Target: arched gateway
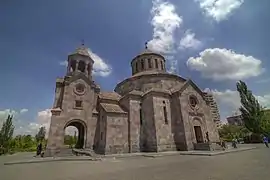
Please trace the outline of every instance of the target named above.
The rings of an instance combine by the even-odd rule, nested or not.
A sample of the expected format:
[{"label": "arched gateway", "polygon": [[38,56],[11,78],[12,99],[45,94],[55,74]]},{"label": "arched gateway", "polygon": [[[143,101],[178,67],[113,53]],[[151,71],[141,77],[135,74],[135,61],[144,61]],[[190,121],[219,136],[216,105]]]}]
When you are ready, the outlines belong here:
[{"label": "arched gateway", "polygon": [[[166,60],[162,55],[146,49],[131,60],[132,76],[124,80],[116,85],[115,92],[101,92],[99,87],[92,79],[93,61],[88,51],[88,48],[83,45],[73,53],[68,56],[68,64],[66,74],[64,78],[57,78],[56,83],[55,96],[48,139],[45,156],[54,156],[59,153],[63,152],[65,128],[69,126],[75,126],[78,130],[78,139],[76,148],[92,149],[97,153],[103,154],[122,153],[129,153],[141,151],[153,151],[190,150],[194,149],[194,143],[200,143],[205,141],[205,133],[207,132],[211,142],[215,142],[219,140],[217,129],[212,115],[214,111],[217,119],[218,109],[213,105],[213,101],[209,94],[203,92],[190,80],[166,72]],[[200,123],[193,121],[194,116],[203,119]]]},{"label": "arched gateway", "polygon": [[75,148],[82,149],[85,147],[86,133],[87,126],[86,125],[84,121],[77,119],[75,119],[70,121],[65,125],[64,130],[65,132],[65,129],[71,126],[76,127],[78,131],[76,145],[75,143]]}]

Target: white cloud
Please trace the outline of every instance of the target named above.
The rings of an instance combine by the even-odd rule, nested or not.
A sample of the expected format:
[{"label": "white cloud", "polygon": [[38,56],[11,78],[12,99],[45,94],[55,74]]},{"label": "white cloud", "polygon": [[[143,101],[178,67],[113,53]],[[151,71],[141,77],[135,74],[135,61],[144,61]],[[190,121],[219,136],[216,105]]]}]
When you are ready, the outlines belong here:
[{"label": "white cloud", "polygon": [[71,135],[72,136],[76,134],[78,137],[78,129],[77,128],[73,126],[70,126],[65,129],[65,134],[67,135]]},{"label": "white cloud", "polygon": [[62,61],[59,63],[62,67],[63,66],[67,67],[68,65],[68,61]]},{"label": "white cloud", "polygon": [[93,74],[97,76],[101,76],[105,77],[111,74],[112,70],[111,66],[104,61],[101,57],[94,53],[89,49],[89,51],[88,51],[91,57],[94,61],[93,70]]},{"label": "white cloud", "polygon": [[[49,131],[51,120],[51,109],[45,109],[45,110],[38,112],[37,116],[36,121],[29,124],[28,127],[28,132],[32,134],[36,134],[38,131],[40,127],[45,126],[46,130],[46,137],[48,137]],[[78,132],[77,128],[72,126],[65,128],[65,133],[70,135],[74,135],[74,132]]]},{"label": "white cloud", "polygon": [[29,124],[22,120],[22,115],[27,112],[28,112],[28,109],[14,110],[10,109],[6,109],[4,110],[0,110],[0,127],[1,127],[3,122],[5,121],[9,114],[13,116],[13,124],[15,127],[14,133],[15,135],[23,133],[23,134],[27,133]]},{"label": "white cloud", "polygon": [[214,96],[217,101],[217,103],[221,104],[225,104],[231,106],[233,109],[237,110],[240,106],[240,98],[238,92],[236,91],[230,90],[228,89],[224,91],[212,90],[212,92]]},{"label": "white cloud", "polygon": [[150,49],[160,53],[172,53],[174,49],[174,34],[176,29],[179,28],[183,21],[182,18],[176,12],[175,6],[171,3],[161,0],[154,0],[152,1],[153,5],[151,11],[152,19],[151,23],[153,27],[153,38],[148,44]]},{"label": "white cloud", "polygon": [[[225,109],[221,109],[221,111],[225,111],[228,112],[227,115],[231,115],[235,113],[239,113],[239,110],[238,110],[241,105],[240,99],[238,91],[228,89],[224,91],[212,90],[211,90],[216,100],[220,107],[227,108]],[[270,94],[265,94],[267,95],[254,95],[262,106],[268,108],[270,108]]]},{"label": "white cloud", "polygon": [[[51,119],[51,109],[46,109],[39,112],[38,112],[36,117],[33,121],[29,122],[22,120],[20,115],[21,115],[26,112],[27,112],[26,109],[22,109],[18,111],[7,109],[5,110],[0,111],[0,128],[2,124],[2,123],[7,117],[10,113],[11,114],[13,115],[13,123],[15,127],[14,135],[18,135],[20,134],[22,135],[29,134],[34,136],[38,131],[40,127],[45,126],[46,130],[46,137],[48,137]],[[74,135],[74,132],[77,132],[78,135],[78,131],[75,127],[71,126],[66,128],[65,132],[70,135]]]},{"label": "white cloud", "polygon": [[[161,53],[166,56],[173,56],[171,55],[175,53],[175,46],[176,44],[174,36],[175,32],[180,26],[183,22],[182,17],[177,14],[175,6],[171,3],[163,0],[152,0],[153,5],[151,11],[152,21],[151,19],[151,24],[153,27],[153,39],[148,42],[148,45],[149,49],[155,51],[153,52]],[[173,64],[178,61],[176,61],[173,57],[172,59],[168,61],[171,63],[172,68],[175,68]]]},{"label": "white cloud", "polygon": [[207,16],[211,17],[218,22],[228,19],[229,16],[244,3],[244,0],[196,0],[194,1],[199,3],[200,7],[206,15]]},{"label": "white cloud", "polygon": [[[106,77],[107,76],[111,74],[112,72],[112,67],[104,61],[101,57],[94,53],[89,49],[88,52],[91,57],[94,61],[93,70],[93,75],[98,76]],[[59,63],[62,67],[63,66],[67,67],[68,63],[67,61],[63,61]]]},{"label": "white cloud", "polygon": [[251,56],[247,56],[243,54],[238,54],[231,50],[215,48],[213,49],[207,49],[201,52],[199,57],[193,57],[189,58],[187,62],[187,66],[192,70],[199,71],[202,75],[204,77],[219,81],[224,80],[237,80],[244,79],[257,76],[261,74],[264,70],[261,66],[262,62],[259,60]]},{"label": "white cloud", "polygon": [[20,113],[24,113],[28,112],[28,109],[22,109],[21,108]]},{"label": "white cloud", "polygon": [[195,38],[195,33],[191,32],[191,30],[187,30],[184,35],[185,36],[181,38],[179,45],[179,49],[198,49],[202,47],[202,42],[199,40]]},{"label": "white cloud", "polygon": [[8,115],[12,115],[13,117],[13,119],[15,119],[21,115],[29,111],[27,110],[29,109],[22,108],[24,109],[18,110],[8,109],[0,110],[0,127],[4,121],[5,121],[8,116]]},{"label": "white cloud", "polygon": [[5,120],[9,114],[12,115],[16,114],[16,111],[10,109],[6,109],[4,110],[0,110],[0,119],[4,119]]}]

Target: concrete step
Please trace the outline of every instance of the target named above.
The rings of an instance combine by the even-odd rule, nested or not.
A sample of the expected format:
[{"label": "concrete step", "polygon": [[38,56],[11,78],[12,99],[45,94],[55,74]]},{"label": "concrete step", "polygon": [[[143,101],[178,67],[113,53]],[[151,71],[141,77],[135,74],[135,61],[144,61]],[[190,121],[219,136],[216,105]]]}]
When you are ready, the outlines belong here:
[{"label": "concrete step", "polygon": [[59,154],[56,156],[61,157],[66,157],[73,156],[74,155],[72,149],[68,148],[65,148],[61,149]]},{"label": "concrete step", "polygon": [[98,157],[98,155],[93,151],[95,150],[89,149],[75,149],[75,148],[72,150],[73,154],[74,154],[78,156],[78,155],[81,156],[87,156],[94,157]]}]

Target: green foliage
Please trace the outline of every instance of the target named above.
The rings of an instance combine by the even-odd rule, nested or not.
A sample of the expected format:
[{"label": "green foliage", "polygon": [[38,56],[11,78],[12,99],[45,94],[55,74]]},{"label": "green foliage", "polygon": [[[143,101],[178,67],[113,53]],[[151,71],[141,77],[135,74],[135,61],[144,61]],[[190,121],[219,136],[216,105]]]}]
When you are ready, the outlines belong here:
[{"label": "green foliage", "polygon": [[241,105],[242,105],[239,109],[241,113],[245,126],[248,130],[254,133],[259,134],[269,134],[270,132],[270,119],[264,109],[259,103],[250,90],[248,90],[247,86],[244,81],[241,81],[237,82],[237,90],[239,93],[241,101]]},{"label": "green foliage", "polygon": [[36,149],[36,145],[37,143],[34,138],[30,135],[17,135],[16,137],[11,140],[11,146],[10,148],[15,152],[22,152],[27,151],[27,152],[31,151],[35,151]]},{"label": "green foliage", "polygon": [[64,143],[65,145],[69,145],[70,147],[74,147],[77,141],[77,137],[76,136],[66,135],[65,135],[64,139]]},{"label": "green foliage", "polygon": [[0,152],[1,150],[0,154],[5,153],[7,153],[9,148],[10,148],[10,142],[11,142],[14,130],[14,128],[12,120],[13,117],[10,115],[9,114],[7,118],[4,122],[0,131],[0,149],[1,147]]},{"label": "green foliage", "polygon": [[37,143],[42,142],[45,140],[45,144],[46,142],[45,137],[46,131],[45,127],[40,127],[39,131],[35,137],[33,137],[30,135],[18,135],[15,137],[13,137],[14,128],[15,128],[12,122],[12,118],[13,118],[10,114],[7,119],[4,122],[1,128],[0,133],[0,156],[1,154],[5,154],[7,153],[12,154],[16,152],[25,152],[36,151],[37,145]]},{"label": "green foliage", "polygon": [[231,141],[235,138],[239,139],[242,138],[243,138],[249,134],[249,132],[246,128],[242,126],[230,125],[223,125],[219,130],[219,134],[222,139],[226,141]]}]

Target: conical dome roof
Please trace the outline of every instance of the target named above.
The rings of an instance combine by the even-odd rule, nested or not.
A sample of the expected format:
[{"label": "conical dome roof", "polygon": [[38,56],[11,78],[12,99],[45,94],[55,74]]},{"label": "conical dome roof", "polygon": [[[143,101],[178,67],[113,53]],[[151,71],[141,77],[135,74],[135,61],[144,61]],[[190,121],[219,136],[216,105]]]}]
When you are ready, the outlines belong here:
[{"label": "conical dome roof", "polygon": [[90,55],[87,47],[82,44],[80,47],[79,47],[71,54],[69,55],[73,55],[77,54],[90,57]]}]

